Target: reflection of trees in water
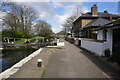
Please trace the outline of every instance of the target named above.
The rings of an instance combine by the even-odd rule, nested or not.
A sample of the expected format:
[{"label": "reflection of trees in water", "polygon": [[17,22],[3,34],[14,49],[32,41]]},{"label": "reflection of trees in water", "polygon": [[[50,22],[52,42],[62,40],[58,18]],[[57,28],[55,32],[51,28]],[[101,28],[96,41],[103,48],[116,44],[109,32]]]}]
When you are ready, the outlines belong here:
[{"label": "reflection of trees in water", "polygon": [[32,53],[30,52],[34,52],[36,49],[29,47],[19,47],[21,48],[8,49],[4,49],[2,52],[3,56],[1,57],[6,58],[10,58],[19,57],[27,56]]},{"label": "reflection of trees in water", "polygon": [[21,47],[21,48],[7,49],[2,51],[3,56],[2,59],[2,70],[3,68],[2,72],[3,71],[9,68],[18,62],[32,53],[36,50],[36,49],[29,47]]}]

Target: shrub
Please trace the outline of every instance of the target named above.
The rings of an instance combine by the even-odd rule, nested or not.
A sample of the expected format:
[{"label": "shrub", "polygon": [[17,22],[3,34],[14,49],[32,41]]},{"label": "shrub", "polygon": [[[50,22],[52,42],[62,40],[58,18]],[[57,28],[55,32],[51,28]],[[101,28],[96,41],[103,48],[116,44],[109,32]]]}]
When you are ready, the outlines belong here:
[{"label": "shrub", "polygon": [[17,31],[9,30],[6,30],[2,31],[2,38],[8,37],[17,38],[26,38],[30,37],[29,33],[28,33],[24,31]]},{"label": "shrub", "polygon": [[104,55],[107,57],[110,57],[110,49],[108,48],[107,47],[104,51]]}]

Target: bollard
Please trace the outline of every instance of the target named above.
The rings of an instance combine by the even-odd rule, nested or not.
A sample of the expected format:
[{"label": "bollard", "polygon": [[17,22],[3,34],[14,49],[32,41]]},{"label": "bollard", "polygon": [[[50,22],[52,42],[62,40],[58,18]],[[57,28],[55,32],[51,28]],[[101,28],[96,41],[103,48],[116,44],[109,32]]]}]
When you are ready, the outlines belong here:
[{"label": "bollard", "polygon": [[38,61],[37,66],[40,67],[42,66],[42,59],[38,59]]}]

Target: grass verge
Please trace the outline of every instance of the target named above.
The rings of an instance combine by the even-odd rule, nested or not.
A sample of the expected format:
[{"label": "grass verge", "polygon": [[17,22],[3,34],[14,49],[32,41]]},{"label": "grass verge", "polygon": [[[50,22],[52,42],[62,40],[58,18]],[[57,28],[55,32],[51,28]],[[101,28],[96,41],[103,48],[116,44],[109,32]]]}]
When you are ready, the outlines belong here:
[{"label": "grass verge", "polygon": [[15,44],[22,44],[26,42],[28,40],[26,39],[21,39],[23,40],[16,41]]}]

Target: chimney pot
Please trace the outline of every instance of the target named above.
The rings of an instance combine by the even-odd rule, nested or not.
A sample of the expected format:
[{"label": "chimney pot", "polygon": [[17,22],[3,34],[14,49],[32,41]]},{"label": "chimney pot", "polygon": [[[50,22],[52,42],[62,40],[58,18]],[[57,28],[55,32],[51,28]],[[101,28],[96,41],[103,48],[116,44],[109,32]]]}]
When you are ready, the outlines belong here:
[{"label": "chimney pot", "polygon": [[92,17],[93,16],[97,16],[98,12],[97,11],[98,9],[96,4],[94,4],[91,8]]},{"label": "chimney pot", "polygon": [[98,5],[94,4],[95,7]]}]

